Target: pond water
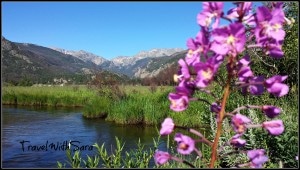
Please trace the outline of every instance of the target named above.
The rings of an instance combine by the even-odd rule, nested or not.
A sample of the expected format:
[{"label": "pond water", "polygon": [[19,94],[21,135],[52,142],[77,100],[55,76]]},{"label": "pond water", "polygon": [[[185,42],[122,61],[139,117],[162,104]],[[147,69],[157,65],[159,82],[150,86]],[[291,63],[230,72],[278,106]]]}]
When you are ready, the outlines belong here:
[{"label": "pond water", "polygon": [[[101,146],[104,142],[108,152],[115,144],[115,136],[125,142],[124,149],[128,151],[132,148],[137,148],[136,144],[140,138],[141,143],[145,145],[145,150],[153,146],[153,139],[158,137],[157,127],[143,127],[137,126],[119,125],[99,119],[86,119],[82,117],[82,113],[80,108],[51,108],[47,107],[13,106],[2,105],[2,168],[57,168],[57,162],[66,163],[67,159],[65,149],[70,140],[73,142],[71,147],[81,149],[82,156],[86,161],[86,154],[93,155],[96,153],[96,148],[91,146],[97,142]],[[166,138],[161,138],[160,142],[159,149],[166,150]],[[155,166],[152,158],[150,167]]]}]

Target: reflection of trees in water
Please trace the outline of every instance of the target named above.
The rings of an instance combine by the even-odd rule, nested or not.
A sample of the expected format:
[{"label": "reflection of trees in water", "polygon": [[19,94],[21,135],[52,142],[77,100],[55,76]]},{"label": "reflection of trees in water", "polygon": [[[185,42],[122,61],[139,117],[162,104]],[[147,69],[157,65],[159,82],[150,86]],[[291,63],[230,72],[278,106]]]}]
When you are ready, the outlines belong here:
[{"label": "reflection of trees in water", "polygon": [[[122,156],[125,156],[125,151],[129,152],[131,150],[137,149],[137,145],[140,138],[141,145],[144,145],[144,150],[149,150],[150,148],[154,149],[153,138],[157,139],[159,135],[158,131],[160,130],[153,126],[130,125],[124,125],[116,124],[112,122],[108,122],[103,119],[83,119],[83,123],[86,128],[92,131],[96,131],[96,136],[94,137],[95,141],[90,141],[95,143],[97,142],[100,147],[104,142],[105,144],[104,146],[109,154],[116,149],[116,142],[115,137],[116,135],[123,145],[125,141],[124,149],[122,152]],[[161,138],[159,148],[163,149],[166,148],[166,138]]]},{"label": "reflection of trees in water", "polygon": [[[64,124],[66,124],[74,122],[76,118],[80,112],[79,108],[52,107],[40,106],[25,106],[17,105],[19,106],[11,105],[3,105],[3,110],[2,108],[4,118],[3,121],[4,124],[10,124],[15,125],[20,124],[27,125],[31,127],[35,126],[39,126],[42,124],[49,124],[49,125],[46,126],[51,126],[50,123],[51,124],[55,122],[60,122],[62,123],[55,124],[53,128],[49,129],[49,130],[57,128]],[[35,130],[39,130],[41,128],[39,128]]]},{"label": "reflection of trees in water", "polygon": [[27,106],[19,105],[2,105],[3,108],[10,109],[18,109],[17,111],[25,110],[26,111],[42,112],[49,113],[57,114],[64,113],[64,114],[67,113],[81,112],[82,110],[82,108],[78,107],[63,107],[45,106],[36,106],[25,105]]}]

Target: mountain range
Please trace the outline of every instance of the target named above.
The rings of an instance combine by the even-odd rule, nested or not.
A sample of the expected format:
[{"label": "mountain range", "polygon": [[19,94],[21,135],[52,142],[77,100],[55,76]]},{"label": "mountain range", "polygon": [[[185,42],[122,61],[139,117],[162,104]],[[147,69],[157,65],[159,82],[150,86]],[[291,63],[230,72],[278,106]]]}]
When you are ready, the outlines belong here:
[{"label": "mountain range", "polygon": [[180,48],[160,49],[154,49],[147,51],[142,51],[133,56],[119,56],[110,60],[105,59],[105,58],[83,50],[75,51],[54,47],[45,47],[34,44],[12,42],[6,39],[2,35],[1,40],[2,81],[7,82],[17,82],[21,80],[28,79],[36,83],[51,83],[58,79],[65,79],[65,81],[80,83],[86,82],[92,78],[98,71],[107,71],[117,76],[121,79],[142,78],[156,76],[161,71],[173,64],[177,62],[179,58],[183,58],[187,51]]},{"label": "mountain range", "polygon": [[[124,74],[132,78],[143,78],[148,76],[152,76],[156,75],[159,71],[152,68],[156,64],[150,64],[154,62],[163,66],[169,58],[170,60],[172,55],[177,55],[184,51],[184,50],[180,48],[162,49],[154,49],[147,51],[142,51],[133,56],[119,56],[110,60],[105,59],[104,57],[93,54],[82,50],[78,51],[75,51],[58,48],[53,47],[51,49],[70,55],[74,56],[86,62],[92,62],[97,65],[101,67],[102,69],[121,74]],[[163,63],[157,63],[160,59]],[[162,69],[165,67],[157,68],[158,69]]]}]

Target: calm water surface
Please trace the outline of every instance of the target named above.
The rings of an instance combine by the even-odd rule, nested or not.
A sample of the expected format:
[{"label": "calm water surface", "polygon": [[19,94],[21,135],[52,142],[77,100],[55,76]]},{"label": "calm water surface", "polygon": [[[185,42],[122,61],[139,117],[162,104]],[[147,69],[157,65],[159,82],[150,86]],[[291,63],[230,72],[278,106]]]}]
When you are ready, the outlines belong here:
[{"label": "calm water surface", "polygon": [[[145,150],[153,146],[153,137],[158,137],[157,129],[153,127],[122,126],[99,119],[92,120],[83,118],[82,115],[81,109],[71,108],[49,108],[17,106],[10,106],[2,105],[2,168],[57,168],[57,160],[65,164],[67,160],[64,148],[69,140],[74,141],[74,145],[70,148],[80,147],[85,149],[82,150],[82,157],[86,160],[86,154],[94,155],[97,149],[89,147],[97,142],[101,146],[104,141],[108,152],[115,146],[115,136],[125,142],[125,151],[132,148],[136,148],[136,144],[140,138],[141,143],[145,145]],[[165,139],[160,139],[161,143],[158,147],[165,151],[166,143]],[[150,167],[154,165],[153,158],[152,158]],[[48,148],[42,148],[44,144]],[[38,151],[37,148],[44,149]],[[57,148],[58,145],[62,149]],[[24,141],[22,146],[21,141]],[[51,149],[49,145],[53,146]]]}]

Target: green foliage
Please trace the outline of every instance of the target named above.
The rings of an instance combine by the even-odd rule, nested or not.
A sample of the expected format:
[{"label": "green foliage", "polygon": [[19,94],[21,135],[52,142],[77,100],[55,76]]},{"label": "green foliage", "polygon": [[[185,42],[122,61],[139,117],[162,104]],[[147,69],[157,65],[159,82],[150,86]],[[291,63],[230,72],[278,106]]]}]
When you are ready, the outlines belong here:
[{"label": "green foliage", "polygon": [[[80,168],[81,166],[82,159],[80,153],[80,151],[79,150],[75,151],[73,156],[72,157],[72,153],[71,149],[66,149],[66,155],[68,160],[67,163],[73,168]],[[62,164],[61,162],[57,161],[58,168],[66,168],[66,163]]]},{"label": "green foliage", "polygon": [[61,86],[40,86],[42,87],[36,86],[27,87],[13,86],[2,87],[3,92],[3,96],[2,101],[3,104],[12,104],[27,105],[31,105],[62,106],[82,106],[86,104],[88,100],[96,96],[94,92],[84,87],[78,87],[78,91],[74,91],[73,86],[59,87]]},{"label": "green foliage", "polygon": [[[123,160],[124,166],[121,168],[147,168],[149,167],[149,163],[150,161],[153,157],[154,151],[150,148],[149,150],[145,150],[143,144],[141,144],[140,139],[137,144],[137,146],[138,148],[134,150],[130,150],[128,153],[126,150],[125,154],[126,154],[124,159]],[[154,147],[155,149],[155,146]]]},{"label": "green foliage", "polygon": [[[97,149],[97,154],[92,157],[87,155],[87,160],[82,159],[81,154],[80,156],[80,151],[75,151],[72,157],[72,152],[68,149],[66,153],[68,160],[68,164],[73,168],[80,168],[84,165],[85,168],[148,168],[151,159],[152,159],[154,152],[151,148],[145,151],[144,145],[139,140],[137,144],[137,149],[132,149],[129,151],[124,152],[125,143],[118,139],[119,138],[115,136],[116,146],[115,150],[110,153],[105,149],[105,142],[100,147],[96,142],[93,146]],[[62,164],[61,162],[57,161],[58,168],[66,168],[66,163]],[[157,148],[159,141],[153,140],[154,144],[154,148]]]},{"label": "green foliage", "polygon": [[1,46],[1,51],[4,51],[1,54],[3,72],[2,77],[4,82],[10,82],[15,85],[26,86],[33,84],[50,84],[54,83],[53,78],[62,78],[66,80],[70,80],[69,84],[70,83],[87,83],[91,78],[91,74],[85,74],[82,70],[82,68],[88,68],[94,71],[97,67],[96,65],[87,63],[75,57],[61,53],[51,49],[44,47],[31,44],[16,43],[8,41],[2,36],[1,42],[7,45]]},{"label": "green foliage", "polygon": [[111,106],[112,100],[105,96],[97,96],[89,100],[85,106],[84,105],[83,112],[83,116],[87,118],[105,118],[110,111],[111,110]]},{"label": "green foliage", "polygon": [[143,111],[141,105],[140,106],[142,99],[137,101],[136,96],[129,96],[128,98],[118,101],[114,103],[111,112],[112,113],[108,115],[107,120],[117,122],[115,123],[124,124],[139,124],[143,123]]},{"label": "green foliage", "polygon": [[[150,87],[142,87],[132,86],[120,87],[120,90],[124,91],[125,95],[117,100],[112,100],[111,93],[108,88],[101,92],[81,86],[51,87],[22,87],[6,86],[1,88],[3,93],[2,98],[3,103],[32,104],[42,105],[46,104],[55,106],[64,105],[74,105],[85,104],[84,110],[92,116],[96,116],[98,112],[108,109],[106,120],[124,124],[137,124],[141,123],[149,125],[160,125],[164,118],[168,116],[172,117],[175,123],[180,126],[199,128],[209,140],[214,140],[216,129],[215,115],[209,111],[209,105],[202,101],[191,102],[188,109],[182,113],[172,112],[169,108],[170,103],[167,99],[168,93],[174,90],[168,87],[158,89],[152,93],[147,89]],[[295,158],[298,152],[298,101],[298,97],[297,86],[293,85],[288,95],[279,99],[266,93],[260,96],[242,95],[239,90],[231,92],[226,107],[226,112],[231,112],[237,107],[249,104],[252,105],[259,105],[264,104],[280,106],[282,111],[279,119],[282,119],[285,124],[285,132],[281,135],[276,137],[268,135],[266,131],[260,128],[254,129],[249,129],[243,138],[247,140],[247,144],[244,150],[252,148],[267,148],[270,160],[264,167],[278,167],[281,160],[283,167],[289,168],[298,167]],[[132,151],[122,152],[122,159],[127,161],[120,167],[145,167],[147,163],[137,165],[135,160],[150,159],[150,153],[154,152],[149,150],[145,153],[136,150]],[[246,155],[226,154],[235,151],[233,147],[225,147],[221,155],[221,159],[217,162],[216,167],[234,167],[238,161],[246,162]],[[105,154],[105,149],[99,155],[87,157],[85,161],[81,160],[81,166],[89,167],[102,166],[102,159],[107,160],[107,167],[112,165],[108,152]],[[195,162],[194,157],[185,157],[191,162],[199,167],[207,167],[210,159],[210,147],[202,147],[203,160]],[[258,110],[242,110],[241,113],[250,117],[255,124],[266,120],[264,114]],[[223,125],[223,131],[220,144],[220,147],[234,135],[230,132],[232,128],[229,122],[225,121]],[[175,168],[180,167],[184,168],[189,166],[173,161],[161,167]],[[212,102],[214,98],[204,93],[197,93],[196,96]],[[213,91],[216,95],[220,95],[221,88],[215,84],[214,85],[218,90]],[[75,155],[73,164],[78,166],[79,159]],[[65,164],[58,164],[58,167],[65,167]],[[175,155],[177,148],[173,148]],[[118,156],[117,151],[113,155]],[[136,155],[131,155],[135,153],[140,153]],[[295,122],[293,123],[285,123],[286,122]],[[172,150],[171,146],[168,150]],[[98,165],[96,164],[100,158]]]},{"label": "green foliage", "polygon": [[122,146],[121,142],[122,143],[117,137],[115,137],[116,143],[116,148],[114,152],[110,155],[108,155],[108,153],[104,147],[104,143],[103,143],[100,148],[98,144],[92,145],[97,148],[98,153],[103,161],[102,167],[103,166],[107,168],[116,168],[121,166],[121,153],[124,147],[125,143]]},{"label": "green foliage", "polygon": [[[283,58],[279,59],[275,59],[269,56],[264,54],[260,49],[249,49],[247,50],[250,56],[251,56],[251,60],[254,64],[251,65],[251,68],[256,75],[265,75],[266,78],[270,78],[268,77],[279,74],[280,75],[287,75],[289,76],[286,81],[290,86],[298,84],[298,56],[299,56],[298,52],[299,42],[298,38],[299,32],[298,27],[298,20],[299,6],[298,2],[294,1],[295,2],[284,2],[284,6],[285,12],[286,17],[290,19],[293,18],[296,22],[291,25],[284,25],[284,29],[286,33],[283,45],[282,44],[282,49],[284,52]],[[267,4],[270,2],[266,2]]]},{"label": "green foliage", "polygon": [[87,161],[83,160],[84,163],[86,168],[97,168],[100,160],[99,156],[95,155],[94,158],[91,157],[87,155]]}]

